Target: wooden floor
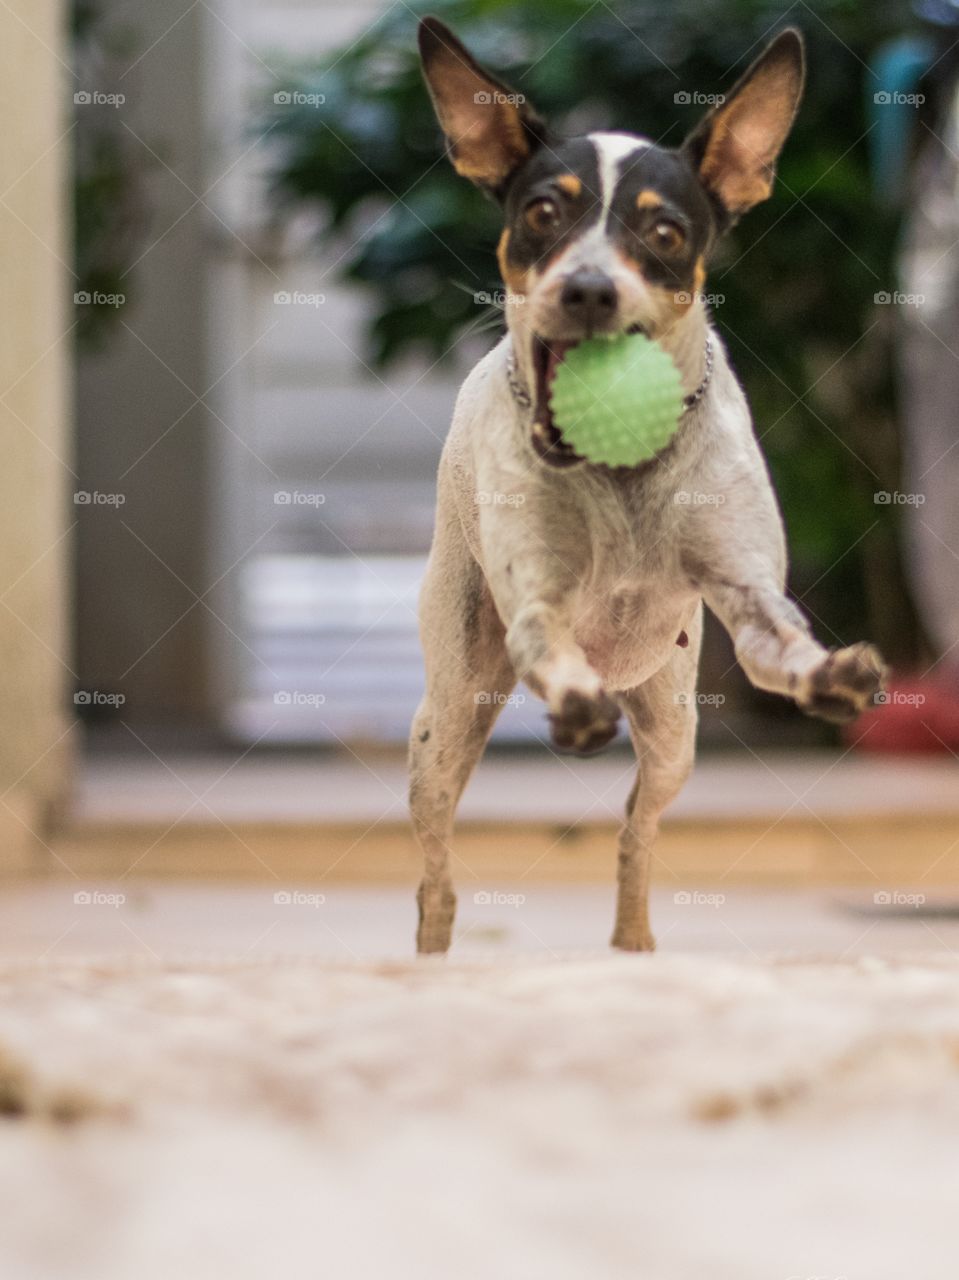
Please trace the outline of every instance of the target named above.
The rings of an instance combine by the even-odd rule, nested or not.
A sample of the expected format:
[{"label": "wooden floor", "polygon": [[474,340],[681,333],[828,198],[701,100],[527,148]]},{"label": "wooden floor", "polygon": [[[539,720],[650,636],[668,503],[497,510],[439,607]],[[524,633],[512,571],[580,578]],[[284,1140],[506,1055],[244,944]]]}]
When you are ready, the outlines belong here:
[{"label": "wooden floor", "polygon": [[[418,876],[419,858],[406,824],[255,824],[193,823],[186,821],[160,831],[154,824],[85,824],[51,838],[27,870],[60,869],[82,876],[290,878],[345,884],[410,883]],[[679,882],[747,884],[959,884],[959,823],[955,819],[914,815],[879,821],[871,818],[821,820],[812,816],[767,820],[666,821],[655,850],[656,875]],[[561,883],[601,881],[613,876],[617,827],[609,822],[588,822],[565,828],[554,824],[469,821],[460,824],[454,842],[454,867],[458,876]]]},{"label": "wooden floor", "polygon": [[[405,776],[402,761],[394,756],[246,756],[103,757],[86,762],[69,819],[37,840],[28,860],[7,869],[13,873],[58,871],[82,877],[178,877],[311,880],[342,884],[406,884],[416,880],[419,862],[405,819]],[[874,759],[852,755],[705,757],[666,818],[655,854],[659,882],[795,885],[959,885],[959,766],[954,760]],[[614,874],[616,833],[634,769],[625,754],[582,761],[544,755],[492,755],[482,763],[463,801],[453,848],[458,879],[603,884]]]}]

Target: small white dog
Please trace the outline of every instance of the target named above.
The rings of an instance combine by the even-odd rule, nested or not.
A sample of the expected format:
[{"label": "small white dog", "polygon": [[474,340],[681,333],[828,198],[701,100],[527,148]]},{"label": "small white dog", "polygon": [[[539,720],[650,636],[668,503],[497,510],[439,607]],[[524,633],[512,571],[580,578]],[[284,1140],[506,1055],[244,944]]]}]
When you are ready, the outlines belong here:
[{"label": "small white dog", "polygon": [[[461,390],[440,466],[436,530],[420,607],[427,686],[410,734],[411,815],[426,865],[419,893],[418,951],[443,952],[449,947],[455,904],[448,857],[455,809],[505,698],[520,678],[546,703],[556,746],[588,753],[608,743],[624,713],[640,765],[619,842],[618,899],[613,945],[626,950],[653,949],[647,906],[650,852],[660,816],[690,772],[695,750],[697,670],[704,600],[727,628],[744,671],[756,686],[791,697],[807,712],[837,721],[858,715],[881,687],[883,662],[866,643],[831,652],[816,642],[804,617],[784,593],[786,558],[781,520],[747,404],[701,301],[706,259],[723,230],[772,191],[775,163],[797,110],[803,84],[803,46],[796,30],[783,31],[678,150],[666,150],[636,135],[599,133],[567,140],[556,139],[522,98],[488,75],[439,20],[426,18],[419,29],[424,72],[455,169],[501,202],[505,225],[498,256],[507,290],[507,335],[472,372]],[[650,462],[629,470],[588,464],[561,440],[549,411],[550,379],[569,348],[588,335],[642,330],[673,355],[687,391],[682,423],[671,444]]]}]

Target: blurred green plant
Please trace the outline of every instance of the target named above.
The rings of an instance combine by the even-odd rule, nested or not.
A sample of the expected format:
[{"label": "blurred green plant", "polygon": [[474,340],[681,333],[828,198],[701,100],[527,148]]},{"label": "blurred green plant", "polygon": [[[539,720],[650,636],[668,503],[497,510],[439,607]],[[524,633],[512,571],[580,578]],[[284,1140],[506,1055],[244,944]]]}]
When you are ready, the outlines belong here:
[{"label": "blurred green plant", "polygon": [[[910,24],[901,3],[831,0],[814,6],[744,0],[624,0],[616,5],[579,0],[433,0],[419,10],[438,13],[495,74],[522,90],[560,132],[579,133],[595,127],[638,130],[666,145],[677,145],[705,109],[694,98],[724,91],[784,19],[803,25],[811,68],[803,108],[782,158],[775,198],[752,213],[728,237],[713,265],[706,291],[718,296],[713,313],[750,398],[787,520],[793,563],[792,583],[827,642],[846,643],[869,633],[895,661],[912,660],[920,637],[900,567],[896,510],[874,503],[875,491],[896,489],[899,461],[889,354],[891,308],[875,305],[874,296],[895,287],[896,216],[871,188],[868,149],[871,53]],[[498,288],[493,248],[500,228],[498,211],[448,166],[416,59],[415,14],[406,4],[391,7],[369,31],[318,66],[298,69],[295,85],[305,96],[322,94],[322,106],[294,100],[269,109],[276,214],[281,222],[309,208],[322,213],[320,243],[340,256],[340,277],[365,288],[372,300],[369,359],[379,367],[413,351],[440,358],[485,319],[473,295]]]},{"label": "blurred green plant", "polygon": [[[149,167],[143,151],[123,128],[118,111],[109,106],[86,105],[75,109],[73,214],[74,220],[75,293],[129,296],[132,284],[128,271],[149,219],[143,201],[143,178]],[[71,13],[73,56],[78,86],[95,85],[102,89],[118,81],[118,64],[125,53],[128,64],[134,56],[131,39],[106,18],[101,0],[74,0]],[[108,304],[77,307],[77,341],[86,348],[100,348],[118,323],[119,309]]]}]

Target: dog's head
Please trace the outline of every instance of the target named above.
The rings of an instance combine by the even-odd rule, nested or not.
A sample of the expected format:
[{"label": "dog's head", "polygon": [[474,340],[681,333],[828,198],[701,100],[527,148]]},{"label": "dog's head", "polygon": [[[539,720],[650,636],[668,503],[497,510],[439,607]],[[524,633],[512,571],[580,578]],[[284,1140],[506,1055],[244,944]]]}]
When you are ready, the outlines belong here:
[{"label": "dog's head", "polygon": [[706,262],[717,237],[751,207],[771,195],[776,161],[794,119],[803,86],[803,45],[797,30],[780,32],[719,105],[712,109],[680,147],[671,150],[629,133],[595,133],[567,140],[555,137],[525,99],[485,72],[440,20],[425,17],[420,26],[420,48],[425,76],[454,168],[501,203],[505,223],[497,254],[507,294],[506,315],[519,360],[532,385],[534,444],[542,458],[559,466],[576,461],[552,424],[548,405],[551,374],[573,344],[594,334],[641,331],[656,339],[668,338],[700,304]]}]

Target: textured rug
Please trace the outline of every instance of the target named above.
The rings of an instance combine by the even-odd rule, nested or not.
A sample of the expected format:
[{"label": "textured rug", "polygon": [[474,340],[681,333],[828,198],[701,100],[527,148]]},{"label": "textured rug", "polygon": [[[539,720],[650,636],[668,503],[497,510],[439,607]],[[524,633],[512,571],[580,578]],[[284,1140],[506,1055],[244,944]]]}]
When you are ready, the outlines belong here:
[{"label": "textured rug", "polygon": [[926,957],[852,962],[662,955],[333,966],[313,960],[4,964],[0,969],[0,1275],[15,1280],[230,1280],[312,1277],[508,1280],[699,1280],[954,1280],[959,1264],[959,960]]}]

